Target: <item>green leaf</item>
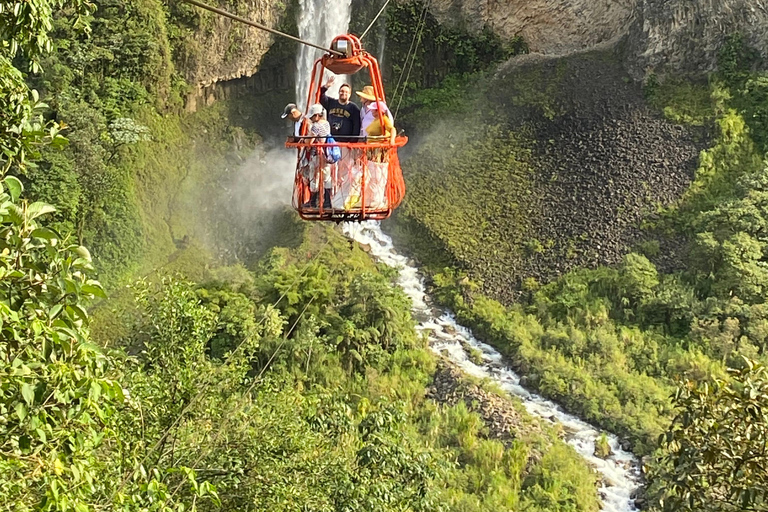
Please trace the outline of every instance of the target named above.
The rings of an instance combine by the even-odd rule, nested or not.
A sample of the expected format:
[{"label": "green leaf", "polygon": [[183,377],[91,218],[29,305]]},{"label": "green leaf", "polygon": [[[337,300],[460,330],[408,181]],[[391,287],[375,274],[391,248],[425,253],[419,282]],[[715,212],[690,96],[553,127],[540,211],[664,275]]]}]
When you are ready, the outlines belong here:
[{"label": "green leaf", "polygon": [[17,201],[21,194],[23,190],[23,185],[19,179],[13,176],[6,176],[4,180],[3,180],[7,187],[12,198],[12,201]]},{"label": "green leaf", "polygon": [[53,230],[49,228],[38,228],[33,230],[31,234],[32,237],[44,239],[48,240],[57,239],[61,237]]},{"label": "green leaf", "polygon": [[27,415],[28,411],[26,406],[23,403],[19,402],[16,405],[15,409],[17,416],[19,419],[19,421],[23,421]]},{"label": "green leaf", "polygon": [[81,291],[86,294],[90,294],[102,298],[107,298],[106,294],[100,284],[96,282],[91,282],[83,285],[82,284]]},{"label": "green leaf", "polygon": [[77,305],[72,305],[67,307],[72,310],[82,321],[86,322],[88,321],[88,317],[87,313],[81,306]]},{"label": "green leaf", "polygon": [[26,382],[22,384],[21,393],[23,397],[27,404],[31,406],[34,402],[34,390],[33,386]]},{"label": "green leaf", "polygon": [[90,253],[87,248],[82,245],[73,250],[77,254],[82,258],[89,262],[92,261]]},{"label": "green leaf", "polygon": [[49,314],[49,318],[51,319],[55,319],[59,313],[60,313],[63,308],[64,307],[60,304],[56,304],[50,309]]},{"label": "green leaf", "polygon": [[48,213],[56,212],[56,208],[49,204],[41,202],[35,202],[30,205],[27,210],[27,214],[29,219],[31,220]]}]

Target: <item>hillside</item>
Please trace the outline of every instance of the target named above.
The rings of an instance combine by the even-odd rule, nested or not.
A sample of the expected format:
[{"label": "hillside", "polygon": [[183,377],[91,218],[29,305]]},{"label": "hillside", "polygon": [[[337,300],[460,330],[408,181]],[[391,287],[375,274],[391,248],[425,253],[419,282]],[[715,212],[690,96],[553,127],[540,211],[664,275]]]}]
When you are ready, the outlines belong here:
[{"label": "hillside", "polygon": [[[747,497],[755,489],[755,508],[765,510],[764,469],[751,467],[748,485],[733,481],[753,452],[730,427],[720,432],[710,418],[741,414],[746,403],[729,406],[743,384],[764,390],[766,258],[765,219],[766,98],[765,51],[753,41],[766,25],[731,16],[727,2],[720,2],[711,13],[718,23],[746,29],[728,36],[709,19],[696,26],[704,31],[680,45],[671,44],[691,26],[666,34],[664,66],[647,68],[638,83],[633,33],[605,44],[565,55],[517,55],[479,72],[448,75],[437,88],[424,81],[405,101],[398,120],[419,143],[403,161],[410,193],[387,228],[431,276],[432,293],[483,340],[503,352],[528,385],[582,417],[625,437],[637,453],[654,454],[645,460],[650,483],[648,506],[677,510],[746,510],[722,492]],[[705,61],[683,58],[693,49],[713,57]],[[698,4],[676,14],[701,13],[706,6]],[[724,450],[741,462],[731,465],[720,455]],[[646,14],[662,6],[645,2]],[[765,401],[763,391],[758,391],[753,405]],[[693,478],[671,485],[668,478]],[[749,439],[765,439],[765,431]]]},{"label": "hillside", "polygon": [[[415,153],[406,160],[409,196],[395,219],[398,227],[419,239],[424,231],[446,250],[437,257],[450,259],[482,282],[484,291],[501,300],[512,300],[526,281],[544,283],[572,268],[615,263],[644,236],[639,226],[659,209],[675,202],[690,185],[700,152],[708,143],[706,127],[689,127],[668,121],[646,101],[641,87],[631,81],[615,55],[609,49],[561,58],[528,56],[514,58],[493,73],[465,79],[460,85],[473,91],[442,107],[446,113],[429,112],[427,123],[418,107],[403,112],[406,125],[413,119],[417,133],[427,132]],[[431,264],[429,255],[421,259]]]}]

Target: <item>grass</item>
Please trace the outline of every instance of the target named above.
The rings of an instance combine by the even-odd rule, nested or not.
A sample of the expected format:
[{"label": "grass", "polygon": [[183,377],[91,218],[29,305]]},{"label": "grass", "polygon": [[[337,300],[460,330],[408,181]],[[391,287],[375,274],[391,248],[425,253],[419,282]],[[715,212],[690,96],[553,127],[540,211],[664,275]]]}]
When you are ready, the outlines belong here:
[{"label": "grass", "polygon": [[645,92],[650,105],[663,113],[668,120],[675,123],[696,126],[708,126],[715,120],[715,106],[712,98],[710,86],[705,83],[695,83],[679,79],[670,79],[660,85],[653,76],[646,81]]}]

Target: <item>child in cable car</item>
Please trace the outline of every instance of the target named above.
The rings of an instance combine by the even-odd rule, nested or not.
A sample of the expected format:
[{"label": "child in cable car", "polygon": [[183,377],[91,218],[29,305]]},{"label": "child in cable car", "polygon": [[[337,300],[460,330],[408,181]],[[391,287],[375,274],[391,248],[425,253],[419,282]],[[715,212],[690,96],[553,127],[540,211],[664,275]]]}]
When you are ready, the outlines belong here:
[{"label": "child in cable car", "polygon": [[[332,171],[331,166],[325,156],[323,148],[313,148],[311,153],[309,182],[310,186],[310,201],[302,206],[307,207],[317,207],[319,200],[319,182],[323,181],[323,208],[331,208]],[[331,136],[331,130],[329,122],[324,117],[324,107],[320,104],[315,104],[310,107],[309,114],[310,123],[309,134],[315,136],[308,142],[313,143],[325,143],[327,137]]]}]

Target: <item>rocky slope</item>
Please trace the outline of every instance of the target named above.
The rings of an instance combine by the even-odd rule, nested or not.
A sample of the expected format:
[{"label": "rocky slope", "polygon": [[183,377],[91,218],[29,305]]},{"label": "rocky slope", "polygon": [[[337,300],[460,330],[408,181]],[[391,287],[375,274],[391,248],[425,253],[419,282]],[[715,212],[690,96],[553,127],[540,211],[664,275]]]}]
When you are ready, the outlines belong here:
[{"label": "rocky slope", "polygon": [[532,433],[541,435],[542,431],[538,423],[524,418],[508,397],[492,392],[468,380],[462,371],[453,363],[445,359],[440,359],[432,385],[428,390],[427,397],[438,403],[453,406],[463,401],[468,409],[479,414],[488,430],[488,438],[498,440],[509,446],[515,439],[529,437]]},{"label": "rocky slope", "polygon": [[[467,270],[487,294],[506,303],[514,302],[530,277],[543,284],[574,268],[619,264],[623,255],[643,240],[642,221],[651,219],[659,206],[667,206],[677,200],[689,186],[698,162],[699,152],[708,145],[707,128],[673,124],[646,103],[641,86],[631,81],[615,52],[601,50],[561,57],[530,55],[511,60],[486,82],[473,84],[474,90],[483,90],[476,102],[466,107],[469,112],[485,112],[481,119],[471,118],[463,111],[444,121],[448,129],[434,128],[403,161],[409,193],[394,217],[395,236],[429,267],[458,266]],[[467,141],[458,136],[476,125],[489,127],[473,131]]]}]

